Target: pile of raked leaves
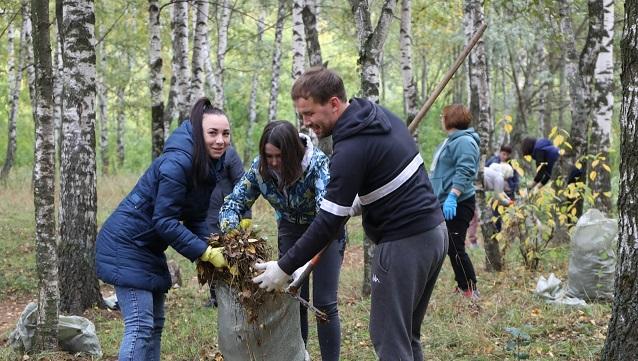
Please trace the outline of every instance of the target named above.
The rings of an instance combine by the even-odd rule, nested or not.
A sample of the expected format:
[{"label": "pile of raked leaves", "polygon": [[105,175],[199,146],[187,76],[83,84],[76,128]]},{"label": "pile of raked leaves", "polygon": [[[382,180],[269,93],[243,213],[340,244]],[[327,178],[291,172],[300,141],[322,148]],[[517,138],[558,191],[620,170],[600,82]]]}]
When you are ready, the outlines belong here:
[{"label": "pile of raked leaves", "polygon": [[268,245],[266,239],[259,237],[253,230],[233,230],[225,234],[212,234],[208,240],[208,244],[213,247],[224,247],[223,254],[228,263],[228,267],[217,268],[208,262],[198,261],[197,268],[198,282],[202,285],[206,284],[210,285],[220,281],[226,283],[236,294],[237,299],[245,310],[249,321],[252,322],[256,321],[258,308],[263,304],[266,292],[251,280],[261,272],[254,269],[254,263],[271,259],[271,249]]}]

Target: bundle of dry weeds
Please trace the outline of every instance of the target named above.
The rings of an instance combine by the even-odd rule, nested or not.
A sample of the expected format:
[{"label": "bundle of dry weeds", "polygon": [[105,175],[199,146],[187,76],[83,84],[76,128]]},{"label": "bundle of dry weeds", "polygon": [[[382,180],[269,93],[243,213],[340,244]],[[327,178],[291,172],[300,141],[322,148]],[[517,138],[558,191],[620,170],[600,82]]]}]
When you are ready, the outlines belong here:
[{"label": "bundle of dry weeds", "polygon": [[219,280],[229,285],[236,294],[237,299],[246,311],[249,321],[252,322],[256,320],[258,308],[263,304],[266,291],[258,287],[252,280],[258,273],[253,266],[256,262],[271,259],[271,250],[266,241],[251,230],[234,230],[223,235],[213,234],[208,238],[208,244],[213,247],[224,247],[223,254],[228,263],[229,267],[217,268],[208,262],[199,261],[197,265],[198,280],[200,285],[211,284]]}]

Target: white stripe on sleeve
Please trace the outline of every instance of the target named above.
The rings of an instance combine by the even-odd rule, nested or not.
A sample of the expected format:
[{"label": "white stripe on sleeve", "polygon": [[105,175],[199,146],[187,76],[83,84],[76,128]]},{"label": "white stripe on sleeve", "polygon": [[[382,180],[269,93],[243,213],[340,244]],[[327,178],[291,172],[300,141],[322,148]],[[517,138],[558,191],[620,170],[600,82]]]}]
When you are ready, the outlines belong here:
[{"label": "white stripe on sleeve", "polygon": [[320,209],[321,209],[337,216],[349,216],[349,213],[351,209],[351,207],[345,207],[332,202],[324,198],[321,203],[320,205]]}]

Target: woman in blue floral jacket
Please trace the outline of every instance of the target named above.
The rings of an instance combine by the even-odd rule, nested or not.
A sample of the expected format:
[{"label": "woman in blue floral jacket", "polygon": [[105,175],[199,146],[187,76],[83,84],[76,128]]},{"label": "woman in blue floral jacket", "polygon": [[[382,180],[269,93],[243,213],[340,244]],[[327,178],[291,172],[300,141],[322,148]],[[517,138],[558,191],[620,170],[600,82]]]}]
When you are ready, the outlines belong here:
[{"label": "woman in blue floral jacket", "polygon": [[[222,233],[238,227],[241,215],[252,206],[256,199],[261,195],[274,207],[278,228],[278,250],[281,257],[296,242],[313,220],[319,208],[329,180],[328,158],[321,150],[314,148],[309,137],[298,133],[295,127],[287,121],[276,121],[267,124],[263,131],[259,146],[259,156],[255,158],[250,168],[236,185],[233,191],[225,200],[219,215],[219,222]],[[317,323],[318,337],[323,360],[338,360],[340,347],[340,324],[337,306],[337,293],[339,274],[343,256],[344,240],[342,236],[338,241],[334,242],[325,250],[319,263],[313,271],[313,304],[328,315],[329,323]],[[301,306],[301,329],[303,340],[307,343],[308,329],[307,310]],[[301,290],[302,297],[308,299],[309,287],[307,280]]]}]

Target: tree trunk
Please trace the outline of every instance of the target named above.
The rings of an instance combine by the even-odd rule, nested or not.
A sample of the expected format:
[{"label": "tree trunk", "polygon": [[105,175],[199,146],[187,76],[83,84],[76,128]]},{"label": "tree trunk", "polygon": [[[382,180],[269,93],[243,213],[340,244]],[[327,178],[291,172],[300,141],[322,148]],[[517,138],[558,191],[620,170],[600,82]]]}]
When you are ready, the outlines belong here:
[{"label": "tree trunk", "polygon": [[[253,135],[254,128],[257,121],[257,94],[259,82],[259,66],[255,65],[253,68],[253,72],[251,82],[251,89],[248,108],[248,119],[246,143],[244,148],[243,165],[250,165],[252,160],[252,152],[254,148]],[[262,50],[263,35],[265,27],[265,20],[266,14],[264,6],[260,6],[260,15],[257,24],[257,38],[256,49],[255,51],[257,55],[256,59],[261,59]]]},{"label": "tree trunk", "polygon": [[[33,16],[35,31],[35,35],[33,39],[34,61],[34,66],[37,70],[36,86],[38,95],[35,101],[37,108],[33,109],[36,120],[35,129],[34,190],[35,222],[36,262],[36,271],[38,278],[38,311],[34,347],[34,352],[51,351],[57,350],[59,304],[58,271],[56,241],[55,210],[55,152],[53,114],[53,94],[51,48],[49,33],[50,24],[49,15],[49,0],[32,0]],[[23,0],[23,6],[28,9],[28,3]]]},{"label": "tree trunk", "polygon": [[36,122],[37,115],[36,110],[37,112],[37,97],[35,83],[36,85],[36,75],[34,63],[34,51],[32,30],[32,26],[30,6],[24,6],[30,0],[22,0],[23,2],[22,12],[23,20],[23,30],[25,33],[25,46],[26,50],[24,62],[26,68],[27,80],[29,88],[30,100],[30,104],[35,111],[33,113],[34,122]]},{"label": "tree trunk", "polygon": [[539,134],[546,136],[544,131],[546,128],[546,123],[551,123],[551,117],[548,117],[547,97],[550,91],[550,83],[552,79],[548,63],[548,55],[545,46],[543,35],[538,35],[536,43],[538,58],[537,58],[539,69],[538,73],[540,80],[540,88],[538,94],[538,105],[537,109],[538,117],[538,126]]},{"label": "tree trunk", "polygon": [[0,180],[6,180],[13,165],[16,151],[16,122],[18,111],[20,87],[22,78],[23,57],[25,44],[25,30],[20,31],[20,42],[17,47],[17,51],[15,50],[14,41],[14,32],[13,25],[10,23],[7,29],[8,49],[8,83],[9,91],[8,102],[9,106],[7,150],[2,168],[0,171]]},{"label": "tree trunk", "polygon": [[[302,13],[304,2],[304,0],[293,0],[292,13],[292,20],[293,24],[292,29],[292,66],[291,75],[293,80],[296,80],[304,71],[305,38],[303,18]],[[299,122],[299,127],[301,128],[301,122]]]},{"label": "tree trunk", "polygon": [[275,121],[277,118],[277,100],[279,93],[280,80],[282,45],[282,36],[284,23],[286,15],[287,1],[285,0],[278,0],[278,6],[277,19],[275,29],[275,37],[272,61],[272,76],[270,93],[268,117],[269,122]]},{"label": "tree trunk", "polygon": [[609,214],[613,209],[611,198],[611,173],[604,168],[603,162],[609,165],[609,154],[613,108],[613,60],[614,4],[613,0],[605,0],[603,7],[603,30],[600,50],[595,64],[592,103],[593,118],[590,142],[592,149],[591,153],[600,157],[605,160],[591,170],[597,172],[597,177],[590,184],[593,192],[598,195],[595,199],[595,207]]},{"label": "tree trunk", "polygon": [[117,117],[116,141],[117,149],[117,155],[118,169],[122,168],[124,163],[125,157],[124,133],[125,127],[125,91],[124,87],[120,87],[117,91],[118,106]]},{"label": "tree trunk", "polygon": [[62,121],[63,103],[62,99],[64,82],[63,78],[64,66],[63,68],[62,46],[58,32],[56,30],[56,47],[55,56],[53,60],[54,67],[53,82],[54,109],[53,113],[54,125],[55,129],[54,133],[56,152],[56,159],[60,162],[62,143]]},{"label": "tree trunk", "polygon": [[317,66],[323,64],[320,43],[318,37],[315,0],[305,0],[305,4],[303,6],[302,14],[307,53],[310,66]]},{"label": "tree trunk", "polygon": [[106,84],[105,86],[106,79],[104,75],[106,72],[106,54],[104,50],[103,42],[102,40],[99,44],[97,49],[99,57],[99,66],[100,74],[96,83],[96,87],[99,115],[100,137],[100,156],[102,168],[102,175],[108,175],[110,166],[108,151],[109,133],[108,127],[107,104]]},{"label": "tree trunk", "polygon": [[[497,233],[485,192],[485,186],[483,182],[483,171],[486,157],[491,154],[489,141],[491,125],[490,89],[488,76],[487,59],[484,41],[479,40],[470,56],[469,64],[471,97],[476,103],[475,107],[478,112],[475,117],[477,130],[479,134],[481,154],[479,164],[479,172],[477,178],[476,196],[478,208],[484,210],[481,214],[481,226],[486,254],[486,270],[491,271],[502,271],[503,263],[498,242],[494,237]],[[484,23],[483,1],[479,0],[465,0],[464,11],[468,19],[468,26],[466,30],[467,41]]]},{"label": "tree trunk", "polygon": [[[375,29],[373,31],[370,16],[370,11],[368,5],[367,0],[349,0],[353,14],[359,42],[359,57],[358,62],[361,66],[361,87],[360,92],[362,96],[374,102],[378,102],[379,92],[379,56],[382,50],[389,31],[397,1],[395,0],[384,0],[379,18]],[[367,236],[364,239],[364,275],[362,287],[362,294],[369,297],[371,290],[371,263],[374,252],[374,245]]]},{"label": "tree trunk", "polygon": [[565,75],[569,85],[569,92],[571,100],[571,112],[572,122],[570,134],[570,143],[572,147],[565,150],[562,174],[566,176],[579,157],[587,154],[587,136],[589,109],[587,102],[587,94],[586,85],[580,72],[578,66],[578,62],[575,44],[575,37],[572,25],[571,14],[571,0],[559,0],[559,5],[560,27],[564,40],[562,44],[565,50]]},{"label": "tree trunk", "polygon": [[221,5],[218,5],[219,10],[218,33],[217,60],[214,77],[215,78],[215,82],[213,86],[214,94],[214,99],[213,104],[223,110],[225,101],[224,86],[224,65],[228,44],[228,30],[231,19],[232,11],[233,10],[228,0],[223,0]]},{"label": "tree trunk", "polygon": [[[149,76],[149,86],[151,101],[151,120],[152,142],[152,158],[154,159],[159,156],[162,152],[164,144],[164,104],[162,99],[163,95],[163,80],[162,69],[163,61],[161,55],[160,22],[159,0],[149,0]],[[197,89],[194,83],[193,85],[194,92]]]},{"label": "tree trunk", "polygon": [[96,304],[101,304],[101,296],[95,269],[95,241],[97,230],[96,216],[97,210],[95,138],[96,59],[94,34],[95,16],[93,2],[89,0],[65,0],[63,4],[63,13],[62,40],[64,63],[63,136],[60,177],[60,242],[59,249],[60,295],[60,310],[65,313],[81,315],[83,311]]},{"label": "tree trunk", "polygon": [[625,1],[624,29],[621,40],[622,68],[621,79],[623,95],[620,118],[620,185],[618,202],[619,214],[619,240],[615,281],[615,293],[605,346],[601,356],[602,361],[630,360],[635,358],[638,347],[638,314],[636,310],[638,306],[638,240],[635,233],[638,228],[638,194],[635,190],[638,186],[638,179],[635,175],[638,167],[638,157],[634,156],[638,143],[638,46],[638,2],[634,0]]},{"label": "tree trunk", "polygon": [[412,42],[411,19],[411,0],[402,0],[401,6],[400,29],[400,51],[401,55],[400,62],[403,86],[404,109],[406,116],[406,124],[410,124],[418,111],[418,99],[417,88],[413,73],[412,56]]},{"label": "tree trunk", "polygon": [[168,96],[166,104],[166,108],[163,115],[163,121],[165,132],[165,140],[168,136],[173,120],[177,117],[180,121],[188,117],[188,112],[186,99],[188,92],[187,84],[188,78],[188,39],[187,16],[188,6],[187,2],[176,2],[171,5],[171,34],[172,46],[171,77]]}]

